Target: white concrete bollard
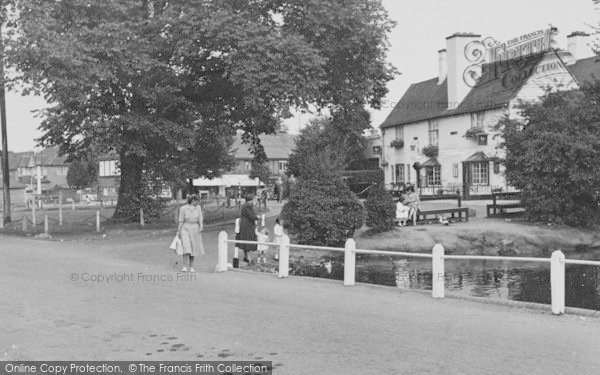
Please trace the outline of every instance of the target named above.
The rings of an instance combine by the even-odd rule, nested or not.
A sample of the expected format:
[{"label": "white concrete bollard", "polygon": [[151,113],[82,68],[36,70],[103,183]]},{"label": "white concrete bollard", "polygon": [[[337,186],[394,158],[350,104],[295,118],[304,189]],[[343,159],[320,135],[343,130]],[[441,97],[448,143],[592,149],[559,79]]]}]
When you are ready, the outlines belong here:
[{"label": "white concrete bollard", "polygon": [[228,240],[227,234],[225,231],[221,231],[218,236],[218,259],[217,263],[216,272],[227,272],[227,262],[228,244],[227,240]]},{"label": "white concrete bollard", "polygon": [[100,212],[98,211],[96,211],[96,231],[99,232],[100,232]]},{"label": "white concrete bollard", "polygon": [[140,215],[139,213],[140,219],[140,224],[141,226],[145,226],[144,215],[144,213],[143,208],[140,208]]},{"label": "white concrete bollard", "polygon": [[289,247],[290,241],[289,236],[284,234],[281,239],[279,251],[279,271],[278,278],[284,278],[289,276]]},{"label": "white concrete bollard", "polygon": [[261,226],[264,227],[265,225],[265,215],[263,212],[261,219]]},{"label": "white concrete bollard", "polygon": [[34,228],[36,225],[36,205],[35,198],[32,205],[32,224]]},{"label": "white concrete bollard", "polygon": [[44,217],[44,232],[45,234],[49,234],[49,229],[48,216],[47,213]]},{"label": "white concrete bollard", "polygon": [[23,232],[27,232],[28,228],[27,227],[27,220],[28,220],[25,214],[22,219],[22,230]]},{"label": "white concrete bollard", "polygon": [[565,310],[565,257],[561,250],[553,252],[551,256],[551,270],[550,274],[551,278],[551,299],[552,313],[556,315],[564,314]]},{"label": "white concrete bollard", "polygon": [[432,298],[444,298],[445,291],[444,289],[445,275],[444,254],[445,250],[441,244],[436,244],[432,250]]},{"label": "white concrete bollard", "polygon": [[355,275],[356,259],[356,255],[355,248],[356,250],[356,245],[354,240],[350,238],[346,240],[345,247],[344,270],[344,286],[351,286],[355,285]]},{"label": "white concrete bollard", "polygon": [[[240,218],[237,218],[235,221],[235,231],[236,235],[240,233]],[[234,249],[234,254],[233,259],[239,259],[239,249],[236,242]],[[234,263],[236,263],[235,261]]]},{"label": "white concrete bollard", "polygon": [[63,224],[63,212],[62,201],[62,197],[61,200],[59,204],[59,226],[62,226]]}]

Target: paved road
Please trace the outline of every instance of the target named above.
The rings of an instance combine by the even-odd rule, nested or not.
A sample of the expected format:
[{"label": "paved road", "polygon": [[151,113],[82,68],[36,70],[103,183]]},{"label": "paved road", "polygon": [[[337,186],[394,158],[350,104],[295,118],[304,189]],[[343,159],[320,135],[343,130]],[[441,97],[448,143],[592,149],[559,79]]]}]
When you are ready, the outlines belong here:
[{"label": "paved road", "polygon": [[[556,317],[543,312],[450,299],[435,300],[424,294],[371,285],[344,286],[337,281],[292,277],[281,281],[274,276],[241,272],[213,273],[217,227],[206,233],[206,246],[210,253],[202,260],[195,280],[177,280],[175,257],[166,249],[171,238],[171,232],[111,233],[103,240],[63,242],[51,242],[5,237],[0,239],[0,359],[175,360],[246,360],[258,359],[273,360],[276,374],[484,374],[597,374],[600,368],[600,319],[574,316]],[[81,281],[93,275],[113,276],[110,282]],[[153,282],[146,279],[154,276],[174,279]]]}]

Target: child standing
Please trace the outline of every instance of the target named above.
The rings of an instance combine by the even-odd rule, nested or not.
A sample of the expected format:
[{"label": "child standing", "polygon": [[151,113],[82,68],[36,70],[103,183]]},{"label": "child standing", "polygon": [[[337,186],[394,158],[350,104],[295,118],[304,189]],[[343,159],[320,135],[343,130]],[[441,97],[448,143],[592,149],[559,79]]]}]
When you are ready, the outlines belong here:
[{"label": "child standing", "polygon": [[260,243],[268,243],[269,241],[269,233],[266,227],[263,227],[261,231],[256,231],[257,239],[259,243],[257,247],[258,252],[257,257],[257,264],[261,263],[266,264],[266,252],[268,249],[268,245]]},{"label": "child standing", "polygon": [[279,218],[277,218],[275,223],[276,223],[273,230],[274,234],[274,242],[278,244],[277,248],[276,246],[275,260],[279,260],[279,251],[281,242],[284,234],[283,229],[283,227]]}]

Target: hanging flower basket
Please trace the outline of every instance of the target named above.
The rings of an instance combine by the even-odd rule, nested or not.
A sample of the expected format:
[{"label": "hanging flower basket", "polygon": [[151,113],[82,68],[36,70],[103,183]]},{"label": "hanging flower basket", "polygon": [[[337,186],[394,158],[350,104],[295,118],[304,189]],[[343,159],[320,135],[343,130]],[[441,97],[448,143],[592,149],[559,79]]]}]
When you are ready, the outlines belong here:
[{"label": "hanging flower basket", "polygon": [[404,140],[400,139],[395,139],[391,141],[390,146],[394,148],[399,149],[403,147],[404,145]]},{"label": "hanging flower basket", "polygon": [[422,148],[422,151],[425,156],[431,158],[433,157],[437,157],[439,153],[439,149],[437,145],[429,145]]},{"label": "hanging flower basket", "polygon": [[485,131],[481,128],[470,128],[465,132],[464,137],[470,139],[476,139],[481,135],[486,135]]}]

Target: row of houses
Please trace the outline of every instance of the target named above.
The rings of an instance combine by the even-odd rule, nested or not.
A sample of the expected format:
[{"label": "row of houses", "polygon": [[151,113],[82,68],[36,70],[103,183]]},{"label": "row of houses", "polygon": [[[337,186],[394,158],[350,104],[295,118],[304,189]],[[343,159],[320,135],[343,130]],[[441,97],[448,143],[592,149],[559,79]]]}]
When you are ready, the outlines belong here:
[{"label": "row of houses", "polygon": [[[67,179],[69,164],[65,156],[59,156],[58,147],[51,147],[38,152],[9,152],[10,187],[20,199],[23,192],[35,193],[37,189],[39,174],[42,193],[54,190],[70,188]],[[194,179],[196,190],[213,192],[217,194],[225,194],[225,188],[232,186],[256,186],[256,182],[248,178],[251,168],[251,163],[253,156],[250,152],[247,145],[242,144],[241,137],[237,136],[231,148],[234,152],[235,163],[233,169],[221,178],[212,180]],[[260,137],[267,156],[267,165],[271,173],[272,180],[283,176],[286,171],[290,153],[294,147],[295,136],[290,134],[279,134],[275,135],[264,135]],[[118,158],[112,155],[103,155],[98,157],[98,183],[94,192],[100,200],[116,200],[120,182],[120,174]],[[174,195],[167,183],[161,186],[161,195]]]},{"label": "row of houses", "polygon": [[[501,140],[495,137],[493,128],[502,116],[519,117],[518,101],[534,101],[539,99],[548,87],[559,90],[577,89],[582,83],[600,77],[600,62],[591,49],[589,33],[577,32],[568,35],[568,49],[557,49],[553,39],[558,30],[551,28],[516,38],[506,43],[490,43],[490,39],[471,33],[457,33],[447,37],[445,48],[438,51],[439,70],[437,76],[411,85],[382,124],[380,145],[374,147],[381,148],[381,165],[384,170],[386,185],[390,188],[399,183],[412,183],[418,186],[421,194],[460,193],[466,198],[481,197],[496,191],[509,191],[514,190],[507,182],[502,168],[496,160],[504,155],[497,147]],[[473,53],[479,47],[481,54]]]}]

